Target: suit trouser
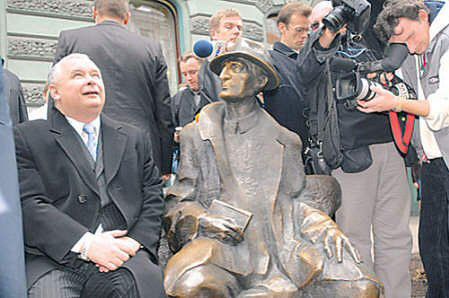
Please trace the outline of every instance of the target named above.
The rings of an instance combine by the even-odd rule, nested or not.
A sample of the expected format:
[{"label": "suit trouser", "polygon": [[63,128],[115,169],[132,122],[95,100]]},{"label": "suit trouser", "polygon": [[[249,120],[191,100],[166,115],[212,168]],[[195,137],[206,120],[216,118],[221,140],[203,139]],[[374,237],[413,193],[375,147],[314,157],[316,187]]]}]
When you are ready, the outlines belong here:
[{"label": "suit trouser", "polygon": [[28,293],[30,298],[65,298],[92,297],[99,298],[104,297],[117,298],[121,297],[125,298],[138,298],[139,296],[135,282],[131,272],[124,268],[119,268],[118,270],[106,273],[101,273],[93,263],[86,263],[75,269],[60,270],[56,269],[49,272],[42,277],[30,288]]},{"label": "suit trouser", "polygon": [[442,158],[432,160],[430,163],[423,163],[421,179],[422,179],[422,198],[420,214],[419,241],[420,253],[424,266],[428,281],[427,298],[445,298],[449,297],[449,243],[448,220],[449,180],[449,174],[448,169]]},{"label": "suit trouser", "polygon": [[[332,175],[338,180],[342,189],[342,204],[336,215],[336,222],[358,249],[364,262],[373,269],[377,276],[384,285],[386,298],[403,298],[411,296],[411,281],[409,271],[409,267],[411,255],[411,234],[409,228],[411,197],[404,162],[392,143],[370,145],[373,164],[367,169],[358,173],[345,173],[340,169],[335,170]],[[374,248],[374,256],[371,255],[372,249],[372,243]],[[374,244],[371,240],[371,230],[373,234]]]}]

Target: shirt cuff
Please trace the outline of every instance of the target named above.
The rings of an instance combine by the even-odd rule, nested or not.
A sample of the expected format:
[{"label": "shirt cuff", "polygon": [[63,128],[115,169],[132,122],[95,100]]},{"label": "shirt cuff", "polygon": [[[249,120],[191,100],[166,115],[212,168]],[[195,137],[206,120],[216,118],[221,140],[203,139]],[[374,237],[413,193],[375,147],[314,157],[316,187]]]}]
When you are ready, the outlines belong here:
[{"label": "shirt cuff", "polygon": [[87,245],[88,246],[92,240],[94,236],[95,235],[89,232],[86,232],[71,249],[72,252],[77,253],[81,253],[81,249]]}]

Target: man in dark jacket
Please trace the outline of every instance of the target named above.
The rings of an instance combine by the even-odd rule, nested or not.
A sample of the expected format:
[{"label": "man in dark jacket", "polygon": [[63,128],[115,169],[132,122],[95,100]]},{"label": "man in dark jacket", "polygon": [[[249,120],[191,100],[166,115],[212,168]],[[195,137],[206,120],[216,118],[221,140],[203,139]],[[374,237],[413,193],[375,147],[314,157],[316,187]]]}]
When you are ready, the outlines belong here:
[{"label": "man in dark jacket", "polygon": [[[243,34],[243,22],[239,12],[237,10],[230,8],[232,9],[224,9],[217,12],[212,16],[209,22],[209,29],[211,41],[219,44],[214,55],[218,55],[230,50],[226,47],[235,47],[237,43],[239,43]],[[218,76],[209,70],[209,61],[205,61],[200,71],[201,84],[204,95],[208,97],[211,102],[218,98],[221,91],[221,82]]]},{"label": "man in dark jacket", "polygon": [[108,101],[104,109],[104,113],[116,120],[137,126],[145,131],[151,139],[155,162],[164,174],[170,172],[172,130],[171,126],[170,99],[167,77],[167,66],[159,44],[130,32],[125,27],[131,17],[127,0],[95,0],[94,16],[97,25],[79,29],[64,31],[60,34],[54,62],[71,53],[85,53],[98,65],[103,74]]},{"label": "man in dark jacket", "polygon": [[289,3],[284,6],[279,13],[277,22],[281,35],[280,41],[275,43],[270,53],[273,63],[281,78],[281,83],[279,88],[272,91],[264,92],[264,102],[266,110],[283,126],[299,135],[306,149],[308,142],[308,135],[306,126],[305,107],[304,95],[298,79],[296,61],[299,52],[302,48],[307,40],[310,24],[308,18],[311,12],[311,7],[303,3]]},{"label": "man in dark jacket", "polygon": [[[321,148],[324,156],[333,169],[332,174],[338,181],[342,189],[342,204],[336,214],[336,221],[355,243],[365,264],[374,270],[385,288],[385,297],[411,297],[411,287],[409,269],[411,250],[411,236],[408,224],[410,215],[411,200],[404,161],[395,146],[389,124],[388,115],[382,113],[364,114],[348,105],[349,101],[337,100],[333,90],[334,82],[342,68],[333,66],[332,60],[335,55],[352,58],[359,61],[376,59],[370,50],[354,42],[348,40],[345,42],[328,28],[323,28],[310,36],[308,43],[301,52],[298,71],[301,83],[308,88],[308,99],[310,106],[309,122],[312,128],[319,127],[310,131],[312,140],[325,129],[326,133],[318,142],[323,142]],[[327,105],[328,113],[325,119],[316,119],[311,112],[318,110],[323,105]],[[372,255],[372,246],[374,251],[375,259]],[[344,28],[338,32],[343,33]]]},{"label": "man in dark jacket", "polygon": [[150,297],[165,298],[161,270],[157,265],[157,255],[164,202],[162,198],[161,179],[151,154],[151,144],[143,131],[131,125],[114,121],[101,113],[106,97],[100,70],[85,54],[71,54],[53,66],[49,76],[49,91],[55,102],[52,116],[47,120],[28,121],[15,127],[15,139],[25,242],[27,283],[30,298],[91,297]]},{"label": "man in dark jacket", "polygon": [[186,82],[187,86],[182,89],[172,98],[171,103],[172,118],[175,127],[182,127],[191,122],[203,106],[217,99],[213,100],[206,96],[201,88],[201,79],[199,74],[203,61],[192,53],[187,53],[180,58],[180,66],[181,72]]},{"label": "man in dark jacket", "polygon": [[[19,78],[14,74],[7,69],[3,69],[4,93],[7,100],[8,98],[10,116],[13,125],[23,122],[28,120],[28,115],[22,87]],[[3,67],[4,63],[4,59],[0,57]]]}]

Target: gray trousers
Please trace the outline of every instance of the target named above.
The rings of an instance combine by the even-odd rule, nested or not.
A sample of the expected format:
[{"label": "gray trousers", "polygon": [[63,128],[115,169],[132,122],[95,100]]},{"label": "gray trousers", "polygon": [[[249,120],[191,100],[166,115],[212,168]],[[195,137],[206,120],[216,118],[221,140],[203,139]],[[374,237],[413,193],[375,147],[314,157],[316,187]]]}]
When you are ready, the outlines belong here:
[{"label": "gray trousers", "polygon": [[[411,196],[404,163],[393,143],[370,145],[373,163],[367,170],[357,173],[345,173],[340,169],[335,170],[332,174],[340,183],[342,190],[342,204],[336,215],[336,221],[341,228],[360,252],[363,261],[372,268],[384,286],[386,298],[402,298],[411,297],[411,281],[409,271],[412,244],[409,224],[411,201]],[[371,229],[373,233],[374,244],[371,240]],[[374,256],[370,255],[374,247]]]}]

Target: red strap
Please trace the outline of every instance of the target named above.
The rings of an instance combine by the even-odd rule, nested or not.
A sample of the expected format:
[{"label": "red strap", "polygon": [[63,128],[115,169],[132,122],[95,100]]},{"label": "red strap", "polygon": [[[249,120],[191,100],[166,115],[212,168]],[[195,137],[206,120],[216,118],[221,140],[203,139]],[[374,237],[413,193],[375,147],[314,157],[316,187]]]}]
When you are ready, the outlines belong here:
[{"label": "red strap", "polygon": [[406,117],[407,119],[404,133],[403,133],[399,118],[397,112],[390,111],[389,114],[392,131],[395,143],[400,151],[404,154],[407,154],[411,139],[413,134],[415,115],[407,114]]}]

